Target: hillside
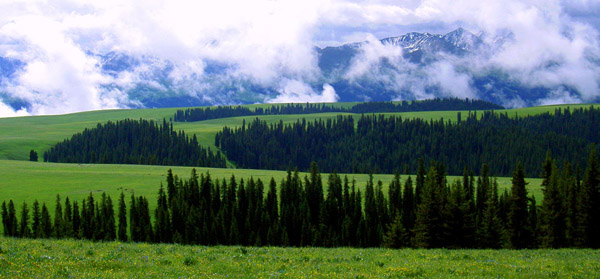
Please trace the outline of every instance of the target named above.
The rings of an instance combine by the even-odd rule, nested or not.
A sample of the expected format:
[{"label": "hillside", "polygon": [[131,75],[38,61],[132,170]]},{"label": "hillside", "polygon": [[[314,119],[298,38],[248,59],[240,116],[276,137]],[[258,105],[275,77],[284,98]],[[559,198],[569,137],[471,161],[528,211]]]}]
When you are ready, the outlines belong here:
[{"label": "hillside", "polygon": [[[95,111],[53,116],[35,116],[8,118],[0,118],[0,159],[17,160],[28,160],[29,150],[34,149],[41,155],[54,144],[88,128],[95,127],[97,123],[120,120],[127,118],[137,119],[141,118],[149,120],[159,120],[171,118],[177,110],[175,107],[166,109],[113,110]],[[213,136],[225,126],[234,127],[241,125],[243,120],[250,121],[257,117],[253,116],[246,117],[240,117],[217,119],[190,123],[186,122],[182,123],[178,122],[174,123],[174,130],[183,130],[189,135],[196,134],[200,144],[215,149]],[[275,123],[281,120],[285,123],[291,123],[303,118],[307,120],[334,118],[341,114],[347,115],[350,113],[325,113],[321,114],[295,115],[273,115],[259,117],[269,123]],[[456,120],[457,112],[453,111],[430,112],[386,113],[386,115],[399,115],[405,118],[440,119]],[[522,116],[554,111],[557,106],[544,106],[506,110],[509,114]],[[582,108],[590,105],[563,105],[559,107]],[[353,103],[337,103],[334,105],[347,106]],[[270,106],[266,105],[249,105],[247,107]]]}]

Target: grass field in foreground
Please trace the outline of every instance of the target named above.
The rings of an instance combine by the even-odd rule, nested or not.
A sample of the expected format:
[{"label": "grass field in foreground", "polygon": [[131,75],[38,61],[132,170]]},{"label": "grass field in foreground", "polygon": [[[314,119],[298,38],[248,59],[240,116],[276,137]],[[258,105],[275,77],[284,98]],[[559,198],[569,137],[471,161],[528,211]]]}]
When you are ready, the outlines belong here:
[{"label": "grass field in foreground", "polygon": [[33,240],[0,238],[0,277],[5,278],[290,278],[600,278],[600,251],[583,249],[539,250],[447,250],[440,249],[426,250],[403,249],[399,250],[379,249],[327,248],[223,247],[187,246],[164,244],[137,244],[113,242],[101,243],[73,240]]},{"label": "grass field in foreground", "polygon": [[[54,144],[88,128],[93,128],[99,123],[120,120],[127,118],[137,119],[142,118],[150,120],[159,120],[171,118],[178,108],[168,108],[164,109],[142,109],[94,111],[62,115],[18,117],[12,118],[0,118],[0,159],[21,160],[27,160],[31,149],[36,150],[42,159],[43,153]],[[190,134],[196,134],[201,144],[214,148],[214,136],[224,125],[233,126],[240,126],[243,120],[250,121],[257,116],[228,118],[189,123],[175,123],[174,128],[178,130],[183,130]],[[258,117],[272,123],[282,121],[286,123],[293,122],[303,118],[310,120],[318,118],[333,118],[341,113],[324,113],[322,114],[288,115],[272,115]],[[405,118],[439,119],[456,120],[457,111],[433,111],[428,112],[388,113],[386,115],[400,115]],[[502,110],[498,112],[506,112],[511,116],[517,115],[522,116],[554,111],[559,106],[544,106],[509,110]],[[560,107],[569,107],[573,108],[584,107],[589,107],[589,105],[561,105]],[[271,106],[268,104],[261,105],[247,105],[250,107],[263,106]],[[347,106],[347,102],[336,105]]]},{"label": "grass field in foreground", "polygon": [[[127,165],[71,164],[48,163],[24,161],[0,160],[0,173],[2,177],[0,181],[0,203],[4,200],[13,199],[19,211],[24,200],[31,206],[35,198],[42,202],[46,202],[50,210],[54,210],[56,194],[81,202],[83,198],[91,193],[107,192],[115,200],[123,189],[128,194],[134,191],[136,195],[145,195],[149,200],[150,208],[154,209],[157,194],[160,183],[166,184],[166,175],[169,168],[173,169],[174,174],[185,179],[190,177],[192,167],[182,167]],[[278,183],[287,175],[285,171],[239,169],[196,168],[199,173],[205,173],[209,171],[213,179],[229,178],[234,175],[239,179],[259,178],[267,184],[272,176]],[[536,195],[539,204],[542,197],[540,186],[541,179],[527,179],[529,193]],[[363,174],[348,174],[349,180],[355,179],[358,187],[363,190],[369,175]],[[373,176],[375,182],[381,179],[386,196],[389,182],[393,179],[393,175],[386,175],[378,174]],[[511,177],[499,177],[498,182],[500,190],[511,188]],[[322,174],[325,184],[327,180],[327,174]],[[460,177],[448,177],[450,182]],[[402,175],[402,184],[408,176]]]}]

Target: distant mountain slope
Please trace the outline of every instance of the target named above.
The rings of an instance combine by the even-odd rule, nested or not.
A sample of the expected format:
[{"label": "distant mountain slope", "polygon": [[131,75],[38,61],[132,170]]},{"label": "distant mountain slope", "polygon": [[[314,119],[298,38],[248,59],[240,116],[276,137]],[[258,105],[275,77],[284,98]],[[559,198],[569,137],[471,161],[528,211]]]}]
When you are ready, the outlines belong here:
[{"label": "distant mountain slope", "polygon": [[[202,59],[201,71],[187,71],[185,67],[175,63],[150,56],[136,56],[119,52],[92,54],[97,60],[102,73],[110,78],[110,82],[102,85],[102,90],[125,92],[128,102],[122,105],[135,108],[176,107],[207,105],[248,104],[274,101],[289,100],[280,96],[296,96],[299,101],[315,101],[329,84],[336,93],[318,101],[338,101],[342,102],[369,101],[410,100],[438,97],[478,98],[508,107],[519,107],[546,104],[572,102],[597,102],[598,98],[583,97],[577,83],[562,83],[558,80],[545,81],[539,78],[540,74],[506,70],[497,54],[512,42],[512,34],[494,37],[483,34],[474,34],[461,28],[446,34],[408,33],[401,36],[314,49],[315,67],[308,77],[283,71],[277,73],[278,77],[270,80],[259,80],[238,71],[239,65],[229,62]],[[21,61],[0,56],[0,100],[16,110],[29,105],[26,100],[7,93],[5,89],[19,74],[20,70],[27,66]],[[540,66],[536,70],[553,72],[566,62],[558,58]],[[600,59],[592,55],[587,58],[590,64],[599,67]]]}]

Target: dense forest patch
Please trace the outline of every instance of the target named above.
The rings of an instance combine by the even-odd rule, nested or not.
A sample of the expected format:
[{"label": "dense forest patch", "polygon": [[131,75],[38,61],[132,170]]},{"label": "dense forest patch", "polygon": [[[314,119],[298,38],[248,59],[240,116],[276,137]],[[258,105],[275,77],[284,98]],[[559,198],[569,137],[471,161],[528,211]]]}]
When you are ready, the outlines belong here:
[{"label": "dense forest patch", "polygon": [[99,124],[94,128],[85,130],[57,144],[44,153],[44,161],[49,162],[76,163],[125,164],[168,165],[191,166],[220,167],[226,167],[226,160],[217,150],[216,154],[208,148],[201,147],[195,135],[189,137],[183,131],[175,132],[171,123],[164,121],[160,125],[154,121],[142,120],[132,120],[128,119],[114,122],[110,121],[104,124]]},{"label": "dense forest patch", "polygon": [[335,119],[308,121],[300,120],[291,124],[276,123],[270,125],[258,119],[235,128],[224,127],[216,136],[215,143],[238,167],[245,168],[284,170],[295,165],[301,170],[308,170],[311,161],[316,161],[324,172],[365,173],[391,173],[408,169],[416,170],[418,159],[433,160],[443,163],[450,174],[460,175],[465,167],[477,170],[484,162],[494,166],[495,175],[508,176],[519,160],[531,174],[538,175],[547,150],[560,162],[568,161],[577,166],[585,165],[585,155],[590,144],[599,142],[600,110],[590,107],[586,109],[557,109],[553,114],[547,113],[523,117],[510,117],[507,113],[483,112],[473,112],[466,115],[458,115],[458,121],[407,119],[400,116],[362,115],[356,121],[354,116],[339,116]]},{"label": "dense forest patch", "polygon": [[184,122],[192,122],[212,119],[245,116],[274,115],[297,114],[329,113],[331,112],[366,113],[403,112],[426,111],[447,111],[470,110],[484,110],[505,109],[502,106],[481,100],[452,98],[444,99],[437,98],[428,100],[414,101],[410,102],[404,101],[398,103],[388,102],[367,102],[355,104],[348,108],[331,104],[296,104],[274,105],[264,108],[256,108],[253,110],[245,106],[223,106],[200,108],[191,108],[183,110],[178,110],[173,117],[173,121]]}]

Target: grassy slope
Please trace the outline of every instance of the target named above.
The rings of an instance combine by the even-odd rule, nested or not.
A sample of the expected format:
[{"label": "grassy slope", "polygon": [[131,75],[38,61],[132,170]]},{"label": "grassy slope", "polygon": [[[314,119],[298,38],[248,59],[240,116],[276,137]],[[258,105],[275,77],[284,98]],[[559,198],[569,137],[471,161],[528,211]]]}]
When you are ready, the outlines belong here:
[{"label": "grassy slope", "polygon": [[[41,116],[10,118],[0,118],[0,159],[19,160],[27,160],[31,149],[37,150],[41,158],[44,151],[56,143],[86,128],[92,128],[99,122],[113,121],[128,118],[141,118],[159,120],[171,117],[177,109],[172,107],[167,109],[115,110],[96,111],[54,116]],[[197,135],[201,144],[214,148],[214,136],[224,125],[233,126],[240,126],[244,118],[247,122],[253,120],[256,116],[219,119],[190,123],[176,123],[174,127]],[[340,113],[323,113],[325,114],[260,116],[260,118],[272,123],[283,121],[287,123],[303,118],[310,120],[318,118],[335,118]],[[389,113],[387,115],[399,115],[410,118],[437,119],[442,118],[455,121],[457,112],[451,111],[431,112]],[[509,115],[528,115],[554,111],[555,106],[539,107],[509,110]],[[569,107],[580,107],[589,105],[572,105]],[[250,107],[263,106],[268,105],[250,105]],[[346,106],[349,104],[340,104]]]},{"label": "grassy slope", "polygon": [[[150,207],[154,208],[158,188],[161,182],[166,183],[166,174],[169,166],[114,165],[66,164],[0,160],[0,172],[3,176],[0,180],[0,202],[9,199],[13,199],[19,212],[23,202],[26,201],[30,207],[34,199],[47,203],[50,210],[54,210],[56,194],[60,194],[63,198],[68,195],[72,200],[80,201],[91,192],[98,194],[106,191],[115,200],[123,189],[127,193],[135,192],[136,195],[146,195],[149,199]],[[287,173],[283,171],[232,169],[197,168],[198,173],[210,172],[212,178],[228,179],[234,174],[238,179],[259,178],[267,184],[272,176],[279,183]],[[542,196],[540,188],[541,179],[528,179],[530,193],[536,194],[536,198],[539,202]],[[362,174],[348,174],[350,180],[355,179],[359,188],[363,189],[369,176]],[[172,167],[175,174],[185,179],[189,178],[192,167]],[[393,179],[393,175],[374,175],[375,182],[381,179],[386,195],[389,182]],[[499,178],[498,181],[500,189],[507,189],[511,186],[510,178]],[[327,174],[323,174],[324,183],[326,183]],[[402,176],[403,183],[408,176]],[[451,177],[449,181],[461,178]]]},{"label": "grassy slope", "polygon": [[600,251],[583,249],[541,250],[405,250],[337,248],[263,248],[186,246],[162,244],[158,245],[121,243],[117,242],[99,243],[70,240],[25,240],[0,238],[0,277],[9,278],[225,278],[435,278],[600,278]]},{"label": "grassy slope", "polygon": [[[19,208],[23,200],[30,203],[34,198],[53,205],[56,193],[79,200],[91,192],[106,191],[115,198],[121,189],[134,189],[136,194],[147,195],[153,204],[158,184],[163,180],[168,167],[158,166],[50,164],[3,160],[8,159],[26,160],[30,149],[36,149],[40,154],[51,145],[87,127],[93,127],[99,122],[129,118],[141,118],[159,120],[170,117],[177,109],[170,109],[117,110],[97,111],[55,116],[42,116],[0,119],[0,173],[3,178],[0,182],[0,200],[14,199]],[[182,129],[189,133],[197,134],[201,142],[206,145],[213,145],[214,134],[225,125],[233,126],[240,125],[243,119],[250,121],[256,117],[238,117],[190,123],[175,123],[176,129]],[[255,170],[211,169],[212,175],[220,178],[224,177],[229,178],[233,173],[238,177],[253,177],[268,180],[272,175],[279,182],[286,172]],[[326,114],[260,116],[271,124],[280,121],[293,122],[301,118],[309,120],[336,117],[337,113]],[[415,118],[456,120],[456,112],[416,112],[395,114]],[[554,111],[555,106],[509,110],[509,114],[526,115]],[[542,196],[539,187],[540,180],[530,179],[529,189],[539,200]],[[391,175],[377,175],[374,180],[382,180],[385,189],[391,179]],[[188,177],[191,169],[177,167],[174,172],[183,177]],[[510,178],[499,178],[500,189],[510,187]],[[365,185],[366,175],[352,175],[361,187]],[[574,105],[573,108],[588,105]],[[267,105],[250,105],[254,107]]]}]

